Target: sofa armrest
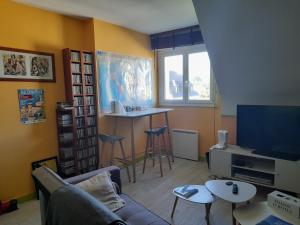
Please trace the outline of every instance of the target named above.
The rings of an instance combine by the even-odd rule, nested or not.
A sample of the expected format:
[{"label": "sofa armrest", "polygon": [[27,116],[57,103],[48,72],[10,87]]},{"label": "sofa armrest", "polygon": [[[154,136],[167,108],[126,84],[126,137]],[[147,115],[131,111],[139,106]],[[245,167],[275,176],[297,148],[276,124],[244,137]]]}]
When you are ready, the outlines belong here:
[{"label": "sofa armrest", "polygon": [[88,179],[101,173],[106,171],[110,172],[112,182],[114,182],[118,185],[120,189],[120,194],[121,192],[121,183],[120,172],[120,168],[115,166],[109,166],[111,167],[107,167],[96,170],[83,174],[68,178],[63,181],[65,181],[72,184],[76,184]]}]

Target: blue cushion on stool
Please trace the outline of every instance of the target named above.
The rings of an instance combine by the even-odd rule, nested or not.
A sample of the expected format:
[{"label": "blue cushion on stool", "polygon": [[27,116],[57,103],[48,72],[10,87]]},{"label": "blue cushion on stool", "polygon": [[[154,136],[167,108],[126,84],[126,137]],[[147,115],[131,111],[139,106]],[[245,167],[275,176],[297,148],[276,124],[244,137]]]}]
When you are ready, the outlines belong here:
[{"label": "blue cushion on stool", "polygon": [[103,134],[99,134],[98,136],[101,141],[104,142],[108,142],[112,143],[118,141],[120,141],[126,138],[122,136],[110,135]]},{"label": "blue cushion on stool", "polygon": [[158,136],[164,133],[167,127],[165,126],[163,127],[155,128],[147,130],[144,132],[148,135],[156,135]]}]

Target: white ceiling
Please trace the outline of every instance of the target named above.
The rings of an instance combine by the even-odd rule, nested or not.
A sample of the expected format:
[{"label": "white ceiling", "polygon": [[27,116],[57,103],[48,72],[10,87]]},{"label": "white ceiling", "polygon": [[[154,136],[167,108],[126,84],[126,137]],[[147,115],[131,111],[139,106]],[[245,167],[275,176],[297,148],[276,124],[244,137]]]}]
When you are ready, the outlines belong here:
[{"label": "white ceiling", "polygon": [[194,25],[198,23],[193,5],[192,0],[14,0],[17,2],[52,11],[68,15],[91,18],[91,17],[112,23],[144,33],[151,34]]}]

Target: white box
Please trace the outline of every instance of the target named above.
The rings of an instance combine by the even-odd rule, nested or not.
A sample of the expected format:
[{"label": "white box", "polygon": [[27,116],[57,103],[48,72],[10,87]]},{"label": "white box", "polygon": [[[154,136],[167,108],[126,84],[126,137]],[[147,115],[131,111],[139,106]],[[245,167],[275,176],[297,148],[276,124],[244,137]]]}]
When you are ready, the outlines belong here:
[{"label": "white box", "polygon": [[285,214],[293,216],[297,218],[300,218],[300,199],[286,194],[278,191],[273,191],[272,193],[268,194],[268,206],[275,209],[280,211],[284,213]]}]

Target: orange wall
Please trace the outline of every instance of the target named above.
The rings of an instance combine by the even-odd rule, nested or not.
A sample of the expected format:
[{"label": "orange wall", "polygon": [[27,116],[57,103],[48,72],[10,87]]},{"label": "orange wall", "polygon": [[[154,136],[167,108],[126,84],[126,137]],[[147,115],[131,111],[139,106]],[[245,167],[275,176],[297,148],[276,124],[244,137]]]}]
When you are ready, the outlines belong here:
[{"label": "orange wall", "polygon": [[202,158],[207,150],[213,145],[217,143],[217,134],[218,130],[223,129],[227,130],[229,132],[228,143],[231,144],[236,144],[236,116],[221,116],[221,102],[220,95],[216,92],[215,101],[215,107],[170,107],[175,109],[169,113],[170,127],[172,129],[186,129],[195,130],[199,132],[199,153]]},{"label": "orange wall", "polygon": [[[32,179],[30,175],[31,171],[31,162],[44,158],[57,155],[57,146],[55,112],[56,102],[65,100],[63,75],[62,54],[62,48],[89,49],[93,50],[98,49],[136,56],[146,57],[153,60],[153,54],[150,50],[149,36],[114,25],[92,19],[88,20],[80,20],[68,17],[38,9],[7,1],[0,1],[1,12],[0,17],[1,25],[0,46],[50,52],[55,54],[56,75],[57,79],[56,83],[22,82],[8,82],[0,81],[0,100],[1,106],[0,117],[0,199],[2,200],[20,197],[31,193],[34,191]],[[41,88],[45,90],[46,112],[47,122],[30,125],[21,125],[20,121],[18,106],[17,90],[22,88]],[[137,119],[136,126],[137,152],[142,152],[144,147],[144,131],[148,125],[146,119]],[[100,114],[100,131],[111,133],[111,121],[103,118]],[[121,121],[120,126],[120,133],[129,136],[128,121]],[[127,151],[129,142],[127,139],[126,143]]]},{"label": "orange wall", "polygon": [[[148,58],[154,61],[154,53],[150,49],[150,41],[149,36],[141,33],[137,32],[115,25],[103,22],[98,20],[94,20],[94,26],[95,50],[100,50],[118,53],[128,55]],[[148,118],[141,118],[135,120],[135,142],[136,152],[138,156],[142,154],[144,150],[146,141],[144,131],[146,129],[149,127],[149,123]],[[124,142],[126,151],[128,157],[130,154],[130,124],[129,120],[125,119],[120,119],[118,123],[118,129],[117,133],[126,137]],[[110,134],[113,132],[113,128],[114,120],[106,117],[101,114],[99,116],[99,122],[100,132]],[[156,73],[154,73],[154,84],[156,84]],[[119,145],[116,149],[116,153],[118,154],[118,149]],[[155,93],[156,87],[154,87],[153,93]],[[154,67],[152,71],[155,71]]]},{"label": "orange wall", "polygon": [[[8,1],[0,1],[0,7],[1,11],[0,18],[1,23],[0,40],[0,46],[55,53],[56,83],[24,82],[0,81],[0,185],[0,200],[10,199],[26,195],[33,192],[33,183],[30,175],[31,171],[31,162],[58,154],[57,153],[56,123],[55,114],[56,101],[64,101],[64,87],[62,57],[62,49],[67,47],[76,48],[82,48],[84,39],[81,34],[83,33],[83,21],[74,19],[68,17],[29,7]],[[29,125],[20,124],[19,107],[17,92],[18,89],[35,89],[40,88],[45,89],[46,113],[46,122]]]},{"label": "orange wall", "polygon": [[[31,162],[57,154],[57,147],[55,113],[56,102],[65,100],[64,89],[62,55],[62,48],[68,48],[98,50],[109,51],[129,55],[149,58],[154,61],[154,53],[150,49],[149,36],[115,25],[92,19],[88,20],[80,20],[7,1],[0,1],[1,10],[0,19],[1,23],[0,46],[50,52],[55,54],[56,75],[57,79],[56,83],[22,82],[8,82],[0,81],[0,101],[1,105],[0,118],[0,200],[20,197],[32,193],[34,190],[31,175]],[[200,135],[199,150],[202,156],[209,147],[215,143],[215,132],[224,124],[221,120],[219,108],[174,107],[174,111],[170,113],[170,128],[194,129],[199,131]],[[17,90],[23,88],[41,88],[45,90],[46,110],[47,122],[30,125],[21,125],[19,116]],[[147,118],[136,119],[135,133],[136,141],[136,149],[138,156],[144,152],[145,140],[144,130],[148,128],[149,122]],[[128,155],[130,154],[129,129],[129,121],[123,119],[120,123],[118,133],[127,137],[125,141],[125,146]],[[113,125],[112,119],[107,118],[100,114],[99,118],[100,132],[111,133]],[[154,93],[157,94],[157,77],[156,68],[153,68],[154,74]],[[158,125],[162,118],[158,115],[153,122]],[[220,105],[217,98],[217,106]]]},{"label": "orange wall", "polygon": [[212,108],[204,107],[171,107],[175,109],[174,111],[170,112],[170,128],[197,130],[199,133],[199,151],[201,156],[204,156],[204,154],[211,146],[215,144],[215,136],[214,134],[215,130],[214,117],[216,108],[210,107]]},{"label": "orange wall", "polygon": [[199,147],[198,145],[199,154],[202,158],[212,145],[216,144],[217,140],[217,131],[222,128],[221,110],[220,109],[221,102],[220,95],[216,89],[214,95],[215,103],[215,107],[170,107],[175,109],[168,114],[170,114],[169,118],[170,122],[170,129],[183,129],[194,130],[198,131],[199,135]]},{"label": "orange wall", "polygon": [[231,144],[235,144],[236,142],[236,117],[234,116],[222,116],[221,121],[222,119],[222,129],[228,130],[229,135],[228,139],[228,143]]}]

